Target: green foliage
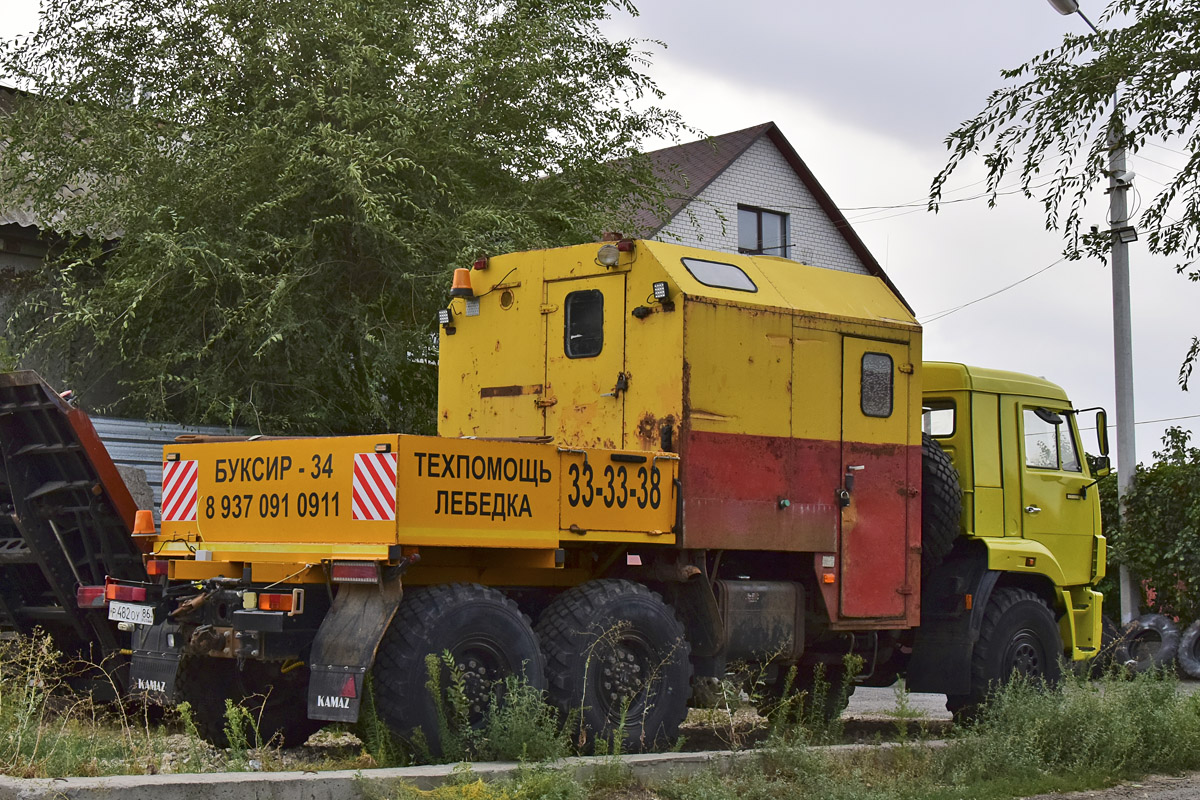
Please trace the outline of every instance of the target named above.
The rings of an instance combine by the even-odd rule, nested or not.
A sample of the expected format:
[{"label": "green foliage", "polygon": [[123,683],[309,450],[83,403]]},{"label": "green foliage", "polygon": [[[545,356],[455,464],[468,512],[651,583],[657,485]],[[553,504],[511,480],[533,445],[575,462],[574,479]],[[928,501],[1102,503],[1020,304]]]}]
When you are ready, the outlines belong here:
[{"label": "green foliage", "polygon": [[1154,453],[1155,461],[1151,466],[1138,465],[1132,490],[1125,499],[1126,518],[1123,525],[1115,511],[1115,496],[1110,498],[1105,512],[1105,528],[1111,549],[1110,561],[1125,564],[1153,590],[1153,597],[1144,597],[1144,603],[1156,611],[1188,620],[1200,617],[1200,449],[1189,445],[1190,432],[1171,427],[1164,435],[1162,449]]},{"label": "green foliage", "polygon": [[75,390],[120,383],[113,411],[193,422],[233,423],[270,431],[344,432],[370,430],[430,431],[434,428],[436,339],[435,310],[445,303],[450,271],[486,254],[585,241],[628,223],[635,206],[661,208],[661,194],[638,147],[645,137],[675,134],[678,116],[653,106],[660,93],[643,71],[647,58],[639,41],[610,41],[598,27],[612,12],[637,13],[627,0],[439,0],[311,0],[300,5],[263,0],[66,0],[43,4],[38,32],[0,45],[0,73],[29,90],[0,121],[0,202],[32,210],[66,236],[36,290],[11,321],[24,355],[49,352],[65,362]]},{"label": "green foliage", "polygon": [[1022,680],[1013,680],[989,702],[976,726],[952,748],[947,763],[947,776],[956,783],[972,783],[1007,772],[1011,774],[1075,774],[1103,780],[1126,778],[1151,772],[1173,772],[1200,766],[1200,696],[1179,692],[1178,682],[1166,673],[1150,673],[1134,676],[1111,676],[1098,684],[1079,679],[1059,692]]},{"label": "green foliage", "polygon": [[435,758],[423,742],[413,742],[419,760],[451,763],[465,761],[512,761],[533,762],[554,760],[569,755],[570,745],[566,730],[543,692],[531,686],[521,676],[509,675],[493,686],[487,708],[479,719],[472,714],[463,671],[454,661],[452,654],[444,652],[440,657],[432,653],[425,658],[428,677],[426,687],[435,699],[441,755]]},{"label": "green foliage", "polygon": [[[1110,0],[1098,23],[1099,33],[1066,34],[1058,47],[1045,51],[1018,67],[1000,72],[1005,83],[990,95],[981,111],[947,135],[950,158],[931,186],[930,208],[936,210],[950,176],[971,156],[982,155],[986,167],[989,204],[994,204],[1005,180],[1015,178],[1026,198],[1036,197],[1044,206],[1047,229],[1063,230],[1068,258],[1079,258],[1083,251],[1104,258],[1110,235],[1080,235],[1086,200],[1108,181],[1109,139],[1119,140],[1131,154],[1168,138],[1186,153],[1200,152],[1200,82],[1194,80],[1196,41],[1200,33],[1200,0]],[[1200,160],[1191,157],[1143,208],[1137,223],[1151,251],[1180,259],[1179,269],[1194,281],[1200,281],[1200,271],[1195,266],[1200,244]],[[1200,354],[1200,339],[1194,339],[1178,378],[1185,389],[1193,363]],[[1070,22],[1076,30],[1083,22]]]}]

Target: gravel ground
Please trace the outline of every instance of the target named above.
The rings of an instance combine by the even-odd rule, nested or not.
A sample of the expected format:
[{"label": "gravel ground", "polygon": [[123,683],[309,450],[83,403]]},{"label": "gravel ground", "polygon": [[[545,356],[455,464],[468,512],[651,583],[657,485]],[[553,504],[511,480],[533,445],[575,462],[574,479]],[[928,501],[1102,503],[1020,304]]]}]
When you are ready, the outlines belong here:
[{"label": "gravel ground", "polygon": [[1151,776],[1139,781],[1126,783],[1104,790],[1093,790],[1062,794],[1052,794],[1038,795],[1027,800],[1115,800],[1194,800],[1200,796],[1200,771],[1177,776]]}]

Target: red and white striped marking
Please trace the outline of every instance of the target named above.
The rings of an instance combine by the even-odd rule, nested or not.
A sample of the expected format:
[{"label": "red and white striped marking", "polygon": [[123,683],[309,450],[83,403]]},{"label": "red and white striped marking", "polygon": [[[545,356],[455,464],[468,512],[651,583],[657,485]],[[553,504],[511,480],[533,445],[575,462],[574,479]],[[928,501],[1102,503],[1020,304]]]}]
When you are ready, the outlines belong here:
[{"label": "red and white striped marking", "polygon": [[196,521],[198,504],[198,461],[163,462],[162,521]]},{"label": "red and white striped marking", "polygon": [[393,521],[396,517],[396,489],[398,458],[396,453],[355,453],[352,506],[352,520]]}]

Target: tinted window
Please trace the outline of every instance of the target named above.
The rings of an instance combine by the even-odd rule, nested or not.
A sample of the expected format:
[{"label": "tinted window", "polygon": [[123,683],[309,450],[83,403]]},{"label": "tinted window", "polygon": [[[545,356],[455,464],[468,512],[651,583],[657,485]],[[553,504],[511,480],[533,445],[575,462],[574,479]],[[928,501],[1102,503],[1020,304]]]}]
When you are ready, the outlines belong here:
[{"label": "tinted window", "polygon": [[682,262],[686,269],[697,281],[706,286],[750,292],[757,292],[757,287],[745,272],[735,265],[724,263],[687,258],[683,258]]},{"label": "tinted window", "polygon": [[565,300],[565,337],[564,346],[566,355],[571,358],[583,358],[598,356],[603,346],[603,295],[601,291],[593,289],[568,293]]},{"label": "tinted window", "polygon": [[865,415],[873,417],[887,417],[891,415],[893,406],[893,361],[889,355],[878,353],[865,353],[862,358],[861,395],[861,409]]}]

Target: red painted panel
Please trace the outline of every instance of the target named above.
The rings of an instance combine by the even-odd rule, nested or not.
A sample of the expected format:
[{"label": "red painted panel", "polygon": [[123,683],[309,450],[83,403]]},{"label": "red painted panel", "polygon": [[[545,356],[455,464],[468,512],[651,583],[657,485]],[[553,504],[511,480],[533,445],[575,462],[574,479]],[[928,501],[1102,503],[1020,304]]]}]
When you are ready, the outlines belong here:
[{"label": "red painted panel", "polygon": [[[837,442],[689,431],[683,438],[681,452],[684,512],[684,542],[685,547],[837,553],[836,585],[828,594],[833,616],[858,626],[870,619],[904,619],[888,626],[909,626],[918,622],[920,517],[920,447],[871,444]],[[836,498],[847,465],[859,465],[851,505],[842,512]],[[787,508],[779,508],[781,498],[789,501]]]},{"label": "red painted panel", "polygon": [[[689,431],[682,442],[681,455],[684,507],[684,543],[687,547],[826,552],[836,550],[838,515],[836,495],[841,480],[840,442]],[[780,508],[780,500],[788,500],[786,507]]]},{"label": "red painted panel", "polygon": [[[845,466],[862,466],[856,471],[850,505],[842,513],[842,528],[840,612],[842,617],[870,618],[906,616],[907,596],[914,593],[916,583],[909,585],[910,530],[919,530],[919,504],[920,448],[895,445],[875,445],[847,442],[843,446]],[[911,472],[914,450],[917,456],[915,473]]]}]

